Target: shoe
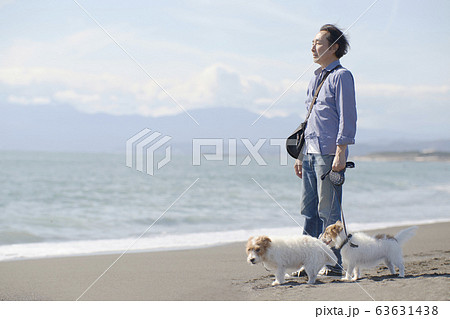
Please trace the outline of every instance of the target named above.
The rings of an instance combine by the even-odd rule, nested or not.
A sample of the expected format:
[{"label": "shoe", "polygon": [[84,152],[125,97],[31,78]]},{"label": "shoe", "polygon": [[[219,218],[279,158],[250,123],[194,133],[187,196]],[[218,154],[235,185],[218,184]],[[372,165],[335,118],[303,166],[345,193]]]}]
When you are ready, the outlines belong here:
[{"label": "shoe", "polygon": [[294,277],[300,277],[307,276],[306,272],[304,271],[306,270],[300,270],[302,271],[297,271],[292,273],[291,276]]},{"label": "shoe", "polygon": [[324,276],[329,276],[342,277],[342,270],[340,269],[333,269],[327,268],[323,275]]}]

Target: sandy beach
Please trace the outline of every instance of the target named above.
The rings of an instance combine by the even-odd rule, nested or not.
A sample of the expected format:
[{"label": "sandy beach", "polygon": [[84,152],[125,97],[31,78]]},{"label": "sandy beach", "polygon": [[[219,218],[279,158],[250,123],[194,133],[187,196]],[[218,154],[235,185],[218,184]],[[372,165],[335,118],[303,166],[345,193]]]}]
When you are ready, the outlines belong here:
[{"label": "sandy beach", "polygon": [[[250,265],[246,263],[245,242],[223,246],[190,250],[143,253],[129,253],[124,255],[93,285],[94,281],[117,259],[119,255],[106,255],[0,262],[0,300],[192,300],[377,300],[450,300],[450,235],[448,231],[450,223],[420,225],[416,236],[404,246],[406,277],[401,279],[391,275],[385,266],[362,271],[363,278],[356,282],[342,282],[334,277],[320,277],[316,285],[306,285],[306,278],[291,278],[286,284],[276,287],[271,286],[272,274],[264,269],[263,265]],[[394,235],[401,227],[366,232],[370,234],[385,233]]]}]

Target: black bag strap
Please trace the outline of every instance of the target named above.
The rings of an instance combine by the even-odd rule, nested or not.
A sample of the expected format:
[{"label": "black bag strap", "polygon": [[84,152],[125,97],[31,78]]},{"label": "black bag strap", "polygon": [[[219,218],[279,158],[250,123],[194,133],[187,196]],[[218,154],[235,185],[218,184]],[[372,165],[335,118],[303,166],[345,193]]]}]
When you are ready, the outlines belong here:
[{"label": "black bag strap", "polygon": [[331,72],[337,68],[341,66],[339,64],[331,70],[326,72],[317,88],[312,101],[309,108],[306,118],[304,122],[306,124],[312,112],[313,107],[315,103],[319,93],[326,79]]}]

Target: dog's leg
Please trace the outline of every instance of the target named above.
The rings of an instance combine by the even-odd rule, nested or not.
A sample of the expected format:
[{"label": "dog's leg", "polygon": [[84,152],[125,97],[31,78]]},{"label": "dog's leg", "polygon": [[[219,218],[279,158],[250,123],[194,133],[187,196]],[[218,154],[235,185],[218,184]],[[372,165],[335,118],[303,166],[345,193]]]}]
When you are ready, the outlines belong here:
[{"label": "dog's leg", "polygon": [[386,258],[385,263],[391,273],[392,274],[394,275],[396,273],[394,265],[388,258],[387,260]]},{"label": "dog's leg", "polygon": [[285,268],[283,267],[279,267],[276,269],[275,276],[275,280],[272,284],[272,286],[274,286],[282,284],[285,282]]},{"label": "dog's leg", "polygon": [[352,276],[355,266],[356,265],[350,264],[349,264],[347,269],[346,271],[346,275],[344,279],[344,280],[348,281],[352,280]]},{"label": "dog's leg", "polygon": [[360,277],[360,270],[358,266],[357,265],[354,269],[354,275],[353,280],[355,281],[359,279]]},{"label": "dog's leg", "polygon": [[404,276],[405,267],[404,266],[403,261],[400,261],[398,265],[397,265],[399,269],[399,277],[403,278]]},{"label": "dog's leg", "polygon": [[314,284],[316,280],[317,276],[319,270],[318,269],[314,269],[314,267],[305,267],[305,271],[308,277],[308,284]]},{"label": "dog's leg", "polygon": [[[399,268],[399,277],[403,278],[404,276],[404,272],[405,268],[404,266],[403,259],[402,255],[396,255],[393,260],[390,260],[391,264],[392,262],[393,266],[395,266]],[[395,273],[395,268],[394,270],[394,275]]]}]

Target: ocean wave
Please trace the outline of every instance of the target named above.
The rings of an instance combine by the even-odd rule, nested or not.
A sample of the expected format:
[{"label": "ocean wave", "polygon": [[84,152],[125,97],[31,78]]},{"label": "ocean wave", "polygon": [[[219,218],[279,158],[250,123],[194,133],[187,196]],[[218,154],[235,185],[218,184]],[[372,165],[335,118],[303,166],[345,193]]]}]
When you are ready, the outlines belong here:
[{"label": "ocean wave", "polygon": [[[178,235],[165,234],[161,235],[138,238],[132,238],[101,240],[71,241],[61,242],[47,242],[6,245],[0,246],[0,261],[62,257],[88,255],[144,252],[177,250],[201,248],[246,241],[251,236],[265,234],[279,236],[288,236],[301,234],[302,230],[300,227],[291,227],[289,228],[273,228],[253,229],[229,231],[217,232],[193,233]],[[350,231],[362,231],[410,225],[414,225],[427,224],[450,221],[450,219],[429,219],[431,220],[407,221],[386,223],[381,222],[377,223],[349,223],[348,227]]]}]

